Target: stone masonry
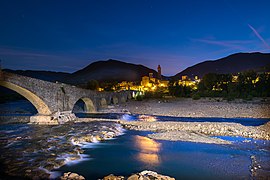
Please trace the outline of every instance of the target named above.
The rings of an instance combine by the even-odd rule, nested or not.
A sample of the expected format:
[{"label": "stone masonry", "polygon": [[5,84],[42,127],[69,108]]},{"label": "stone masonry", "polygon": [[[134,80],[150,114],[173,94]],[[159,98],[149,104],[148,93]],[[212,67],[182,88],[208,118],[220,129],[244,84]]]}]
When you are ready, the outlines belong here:
[{"label": "stone masonry", "polygon": [[13,90],[17,92],[27,98],[37,109],[39,115],[46,116],[50,116],[57,112],[68,111],[72,111],[73,108],[76,102],[81,99],[85,102],[87,111],[90,112],[94,112],[101,108],[106,106],[110,104],[116,104],[126,102],[130,98],[132,93],[130,91],[114,92],[100,92],[78,88],[77,87],[62,83],[54,83],[28,77],[6,72],[1,72],[0,85]]}]

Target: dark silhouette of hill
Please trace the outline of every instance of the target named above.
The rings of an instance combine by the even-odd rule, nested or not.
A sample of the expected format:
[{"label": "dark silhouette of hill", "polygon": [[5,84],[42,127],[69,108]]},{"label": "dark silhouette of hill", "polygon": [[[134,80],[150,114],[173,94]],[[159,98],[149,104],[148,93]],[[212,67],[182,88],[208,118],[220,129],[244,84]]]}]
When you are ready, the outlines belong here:
[{"label": "dark silhouette of hill", "polygon": [[261,53],[258,52],[254,53],[239,53],[233,54],[223,58],[216,60],[211,60],[202,62],[190,67],[175,75],[173,78],[177,78],[178,79],[182,77],[180,76],[186,75],[191,78],[197,75],[201,78],[206,74],[209,73],[221,73],[219,74],[225,73],[223,74],[230,73],[236,73],[248,70],[262,71],[270,68],[266,68],[269,67],[270,63],[270,53]]},{"label": "dark silhouette of hill", "polygon": [[[19,70],[15,70],[5,69],[4,71],[10,72],[26,76],[43,80],[53,82],[57,81],[75,85],[80,84],[84,84],[91,80],[96,80],[100,82],[110,82],[133,81],[140,81],[143,76],[147,76],[152,72],[154,77],[157,77],[157,72],[154,70],[149,68],[142,65],[138,65],[110,59],[106,61],[97,61],[90,64],[86,67],[73,73],[54,72],[50,71]],[[176,79],[180,79],[182,75],[186,75],[192,78],[197,75],[201,78],[208,73],[235,73],[247,70],[254,70],[258,72],[265,72],[270,70],[270,53],[238,53],[216,60],[204,61],[188,68],[172,77],[167,77],[163,76],[163,79],[167,79],[171,78]]]},{"label": "dark silhouette of hill", "polygon": [[111,82],[132,81],[140,81],[143,75],[144,76],[148,76],[152,72],[154,77],[157,77],[157,72],[154,70],[149,68],[142,65],[138,65],[110,59],[111,60],[103,61],[99,61],[91,63],[91,64],[84,68],[71,74],[65,78],[65,81],[72,84],[81,84],[86,83],[92,79],[96,80],[100,82]]},{"label": "dark silhouette of hill", "polygon": [[69,75],[71,74],[63,72],[44,71],[26,70],[15,70],[5,69],[2,71],[10,72],[12,73],[21,75],[38,79],[51,82],[55,82],[58,81],[63,82],[63,79]]}]

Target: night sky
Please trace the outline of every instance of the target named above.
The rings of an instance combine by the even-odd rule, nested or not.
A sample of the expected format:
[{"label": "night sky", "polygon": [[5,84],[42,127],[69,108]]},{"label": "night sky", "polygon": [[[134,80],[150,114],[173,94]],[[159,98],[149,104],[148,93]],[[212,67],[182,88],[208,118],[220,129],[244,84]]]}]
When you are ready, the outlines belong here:
[{"label": "night sky", "polygon": [[76,71],[97,60],[116,59],[137,64],[142,64],[154,69],[160,64],[164,75],[173,75],[190,66],[205,60],[221,58],[230,54],[240,52],[270,52],[270,0],[179,0],[175,1],[169,0],[160,1],[156,0],[98,0],[94,1],[86,0],[71,1],[67,0],[17,0],[0,0],[0,57],[4,68],[18,69],[47,70],[70,72]]}]

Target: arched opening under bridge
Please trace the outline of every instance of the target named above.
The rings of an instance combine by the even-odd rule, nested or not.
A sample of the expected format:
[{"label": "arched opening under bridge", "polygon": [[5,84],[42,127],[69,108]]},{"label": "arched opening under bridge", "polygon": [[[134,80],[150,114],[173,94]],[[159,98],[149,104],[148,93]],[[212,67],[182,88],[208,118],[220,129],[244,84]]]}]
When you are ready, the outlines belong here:
[{"label": "arched opening under bridge", "polygon": [[22,96],[30,102],[36,109],[38,114],[45,115],[51,115],[51,111],[48,106],[42,99],[32,92],[28,90],[27,89],[14,84],[9,82],[1,81],[0,82],[0,86],[4,86],[3,87],[11,90],[16,92],[20,95]]}]

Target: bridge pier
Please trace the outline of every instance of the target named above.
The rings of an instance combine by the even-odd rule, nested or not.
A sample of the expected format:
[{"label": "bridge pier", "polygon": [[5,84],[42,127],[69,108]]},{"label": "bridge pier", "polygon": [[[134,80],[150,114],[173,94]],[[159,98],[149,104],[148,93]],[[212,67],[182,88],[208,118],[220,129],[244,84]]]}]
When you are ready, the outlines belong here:
[{"label": "bridge pier", "polygon": [[57,120],[58,119],[54,119],[53,116],[47,115],[33,115],[35,116],[31,116],[30,119],[30,124],[46,125],[57,125],[59,124]]}]

